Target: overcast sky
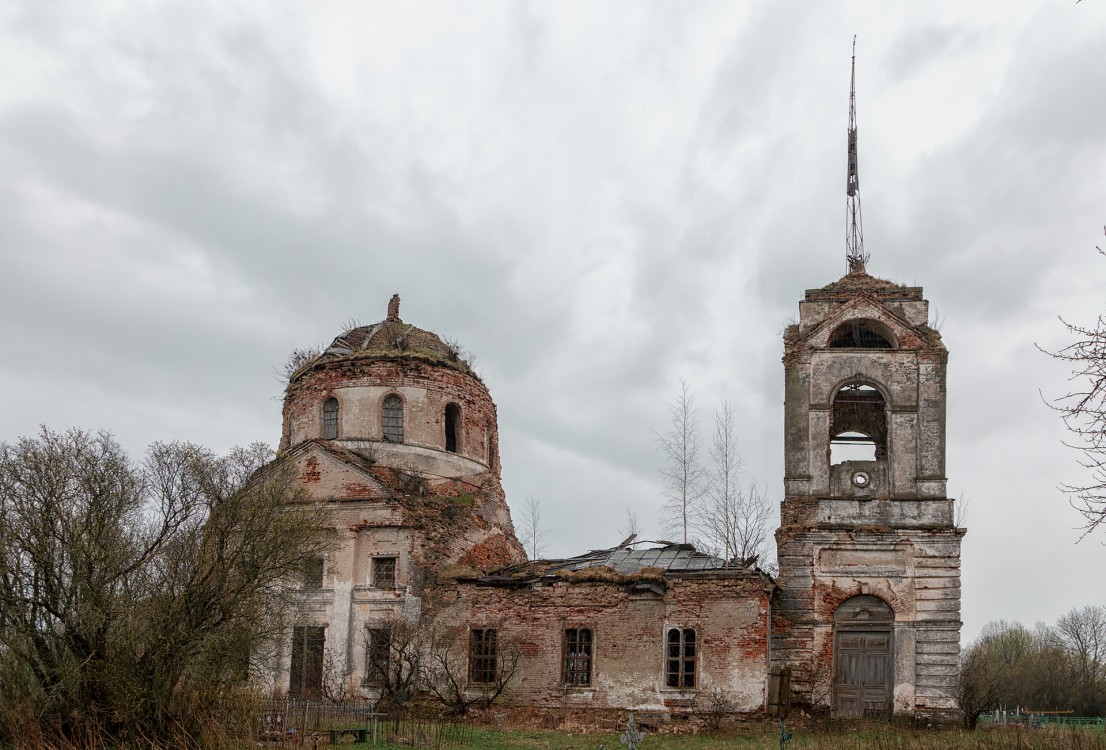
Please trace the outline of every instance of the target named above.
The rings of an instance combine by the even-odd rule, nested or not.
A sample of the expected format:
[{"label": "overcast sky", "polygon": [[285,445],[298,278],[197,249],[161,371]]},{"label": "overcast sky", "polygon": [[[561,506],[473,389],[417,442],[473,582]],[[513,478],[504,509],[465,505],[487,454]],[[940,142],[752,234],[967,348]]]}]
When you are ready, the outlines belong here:
[{"label": "overcast sky", "polygon": [[1103,533],[1076,545],[1080,520],[1056,485],[1082,478],[1059,421],[1042,401],[1067,389],[1065,368],[1037,351],[1070,341],[1057,316],[1090,323],[1106,306],[1106,260],[1096,255],[1106,220],[1106,6],[1103,2],[751,3],[540,3],[24,2],[0,4],[0,441],[34,433],[39,424],[109,429],[136,455],[152,440],[189,439],[218,449],[280,436],[281,366],[291,349],[331,341],[347,320],[380,321],[392,292],[401,293],[403,319],[466,344],[498,404],[504,483],[515,514],[529,495],[543,503],[551,556],[616,544],[629,507],[655,539],[662,490],[653,431],[666,428],[666,405],[688,380],[707,428],[721,397],[736,406],[746,470],[778,502],[782,493],[782,333],[806,290],[843,275],[846,136],[850,46],[856,33],[861,194],[872,274],[923,287],[949,350],[949,494],[970,498],[963,561],[965,641],[993,618],[1050,622],[1073,605],[1105,604]]}]

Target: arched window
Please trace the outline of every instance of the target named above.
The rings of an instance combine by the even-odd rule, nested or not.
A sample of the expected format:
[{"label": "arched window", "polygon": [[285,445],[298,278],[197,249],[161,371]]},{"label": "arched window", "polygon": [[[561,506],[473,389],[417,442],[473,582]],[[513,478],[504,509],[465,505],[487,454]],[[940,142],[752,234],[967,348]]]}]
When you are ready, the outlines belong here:
[{"label": "arched window", "polygon": [[667,634],[665,669],[666,673],[666,686],[670,688],[695,688],[696,664],[698,657],[696,649],[696,634],[693,628],[670,628]]},{"label": "arched window", "polygon": [[339,401],[335,398],[331,397],[323,401],[322,418],[322,439],[327,440],[332,440],[338,438]]},{"label": "arched window", "polygon": [[845,321],[835,329],[829,340],[829,348],[894,349],[893,338],[887,328],[883,324],[873,320],[863,319]]},{"label": "arched window", "polygon": [[388,442],[402,443],[404,438],[403,417],[403,400],[397,395],[391,394],[384,399],[382,407],[382,427],[383,439]]},{"label": "arched window", "polygon": [[841,388],[835,396],[832,404],[830,424],[830,465],[836,465],[844,461],[873,461],[885,459],[887,452],[886,405],[882,394],[872,386],[861,384],[851,384]]},{"label": "arched window", "polygon": [[455,403],[448,403],[445,408],[444,420],[445,424],[445,449],[450,452],[458,452],[460,443],[461,421],[461,411],[459,405]]}]

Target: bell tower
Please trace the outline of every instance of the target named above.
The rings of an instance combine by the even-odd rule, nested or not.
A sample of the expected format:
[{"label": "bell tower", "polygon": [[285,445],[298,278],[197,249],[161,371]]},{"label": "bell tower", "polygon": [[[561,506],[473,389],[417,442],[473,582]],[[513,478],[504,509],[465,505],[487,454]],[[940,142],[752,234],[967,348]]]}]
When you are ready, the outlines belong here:
[{"label": "bell tower", "polygon": [[955,528],[953,501],[947,497],[945,463],[947,353],[939,333],[928,325],[928,304],[920,287],[903,286],[868,275],[859,224],[859,186],[856,153],[855,98],[851,92],[850,106],[846,276],[824,287],[807,291],[799,306],[799,320],[784,333],[785,407],[785,475],[780,527],[776,534],[779,565],[773,629],[773,665],[792,667],[796,700],[829,707],[837,717],[887,717],[892,713],[953,714],[958,677],[960,614],[960,542],[965,530]]}]

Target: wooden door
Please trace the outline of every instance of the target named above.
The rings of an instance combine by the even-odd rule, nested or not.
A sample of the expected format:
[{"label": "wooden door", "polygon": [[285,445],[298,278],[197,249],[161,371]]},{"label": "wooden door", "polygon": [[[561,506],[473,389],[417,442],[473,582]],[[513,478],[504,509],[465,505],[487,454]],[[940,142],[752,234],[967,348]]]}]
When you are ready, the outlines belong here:
[{"label": "wooden door", "polygon": [[891,693],[891,632],[838,631],[835,638],[834,714],[840,718],[885,718],[889,712]]}]

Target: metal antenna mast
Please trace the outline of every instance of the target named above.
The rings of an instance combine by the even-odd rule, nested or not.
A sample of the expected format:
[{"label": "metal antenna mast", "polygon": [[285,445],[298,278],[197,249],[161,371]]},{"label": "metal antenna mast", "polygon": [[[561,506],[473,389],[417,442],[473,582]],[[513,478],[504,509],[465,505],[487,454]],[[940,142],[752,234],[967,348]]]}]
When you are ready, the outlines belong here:
[{"label": "metal antenna mast", "polygon": [[864,273],[869,256],[864,249],[862,227],[862,220],[858,172],[857,132],[855,95],[855,46],[856,38],[854,34],[853,46],[848,133],[847,203],[846,210],[846,250],[847,268],[849,273]]}]

